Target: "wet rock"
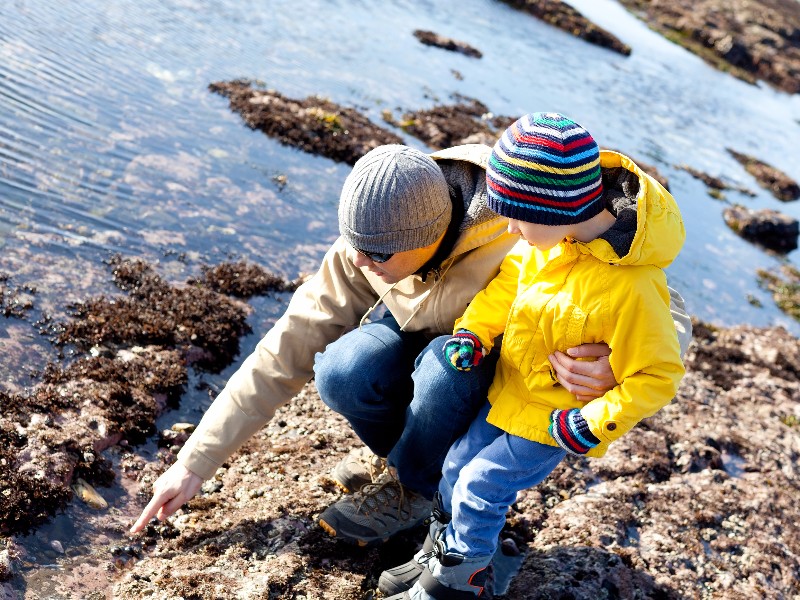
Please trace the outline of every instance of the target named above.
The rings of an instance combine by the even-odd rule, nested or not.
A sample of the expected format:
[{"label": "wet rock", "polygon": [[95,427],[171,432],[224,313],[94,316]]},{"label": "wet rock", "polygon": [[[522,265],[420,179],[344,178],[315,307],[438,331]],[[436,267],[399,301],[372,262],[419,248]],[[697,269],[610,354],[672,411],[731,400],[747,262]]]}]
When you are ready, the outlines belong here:
[{"label": "wet rock", "polygon": [[376,125],[355,110],[338,105],[326,98],[310,97],[300,100],[288,98],[273,90],[261,89],[252,82],[243,79],[227,82],[216,82],[209,85],[210,90],[228,98],[231,109],[240,114],[250,128],[260,130],[284,144],[298,148],[306,152],[325,156],[333,160],[353,165],[357,159],[376,147],[383,144],[402,143],[401,137]]},{"label": "wet rock", "polygon": [[793,0],[621,0],[622,4],[645,20],[649,26],[696,54],[713,66],[749,82],[761,79],[780,89],[792,94],[800,92],[800,4]]},{"label": "wet rock", "polygon": [[481,143],[492,146],[502,134],[506,127],[515,121],[517,117],[494,116],[486,105],[475,99],[459,97],[460,102],[452,105],[439,105],[430,109],[404,113],[400,122],[396,124],[409,134],[423,141],[434,149],[441,149],[457,145],[471,143]]},{"label": "wet rock", "polygon": [[709,189],[709,195],[720,199],[722,191],[731,189],[752,197],[756,194],[744,186],[736,186],[728,183],[722,179],[696,169],[684,164],[685,165],[676,165],[676,168],[683,170],[704,183]]},{"label": "wet rock", "polygon": [[782,201],[791,201],[800,198],[800,185],[789,176],[777,169],[753,157],[733,150],[728,147],[728,152],[756,179],[760,186],[768,190],[777,198]]},{"label": "wet rock", "polygon": [[419,30],[415,30],[414,35],[420,42],[426,45],[441,48],[447,50],[461,53],[471,57],[478,58],[482,58],[482,53],[477,49],[464,42],[445,37],[431,31]]},{"label": "wet rock", "polygon": [[631,55],[631,48],[622,42],[614,35],[590,21],[578,11],[568,4],[559,0],[503,0],[503,2],[517,9],[528,13],[575,36],[597,45],[614,51],[626,56]]},{"label": "wet rock", "polygon": [[800,232],[800,223],[795,219],[772,209],[763,209],[754,211],[740,205],[733,205],[723,210],[723,216],[726,223],[731,229],[742,237],[774,251],[784,253],[790,252],[798,247],[798,236]]}]

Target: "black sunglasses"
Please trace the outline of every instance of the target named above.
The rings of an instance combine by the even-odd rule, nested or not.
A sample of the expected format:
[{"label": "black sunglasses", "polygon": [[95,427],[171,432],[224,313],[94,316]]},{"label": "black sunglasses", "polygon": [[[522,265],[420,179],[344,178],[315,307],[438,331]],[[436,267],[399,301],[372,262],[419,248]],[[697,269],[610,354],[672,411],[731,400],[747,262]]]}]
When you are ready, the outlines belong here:
[{"label": "black sunglasses", "polygon": [[355,250],[372,261],[376,263],[382,263],[386,262],[391,259],[394,255],[394,253],[386,253],[370,252],[363,250],[354,247]]}]

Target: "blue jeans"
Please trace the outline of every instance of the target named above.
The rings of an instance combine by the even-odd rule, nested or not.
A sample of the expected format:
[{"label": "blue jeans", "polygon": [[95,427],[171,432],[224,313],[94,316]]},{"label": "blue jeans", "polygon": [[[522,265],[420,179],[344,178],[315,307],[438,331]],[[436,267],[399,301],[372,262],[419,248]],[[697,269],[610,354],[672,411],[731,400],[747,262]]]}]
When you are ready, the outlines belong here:
[{"label": "blue jeans", "polygon": [[357,435],[374,453],[388,459],[388,464],[397,469],[398,479],[409,488],[431,499],[440,481],[443,460],[452,443],[464,433],[485,402],[497,360],[496,351],[487,356],[482,365],[467,372],[458,372],[443,359],[442,347],[450,335],[440,336],[431,340],[423,334],[403,332],[393,317],[389,316],[347,333],[316,355],[314,368],[316,386],[323,403],[346,418]]},{"label": "blue jeans", "polygon": [[490,406],[487,401],[466,433],[453,445],[444,461],[443,475],[439,488],[444,509],[453,514],[446,531],[445,543],[448,550],[473,558],[492,556],[497,548],[498,538],[505,523],[506,515],[518,492],[538,484],[554,470],[567,453],[563,449],[527,440],[507,433],[486,421]]}]

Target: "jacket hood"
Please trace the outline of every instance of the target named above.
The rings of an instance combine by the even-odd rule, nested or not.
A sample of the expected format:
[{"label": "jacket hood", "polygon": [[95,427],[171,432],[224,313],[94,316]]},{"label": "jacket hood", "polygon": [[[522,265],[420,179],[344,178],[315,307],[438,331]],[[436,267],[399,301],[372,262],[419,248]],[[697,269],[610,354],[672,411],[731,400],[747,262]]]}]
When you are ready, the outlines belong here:
[{"label": "jacket hood", "polygon": [[473,249],[495,239],[507,231],[507,220],[490,209],[487,204],[486,169],[491,152],[491,147],[481,144],[465,144],[438,151],[430,155],[441,168],[452,193],[456,198],[461,198],[464,204],[464,216],[459,228],[459,234],[450,255],[454,256]]},{"label": "jacket hood", "polygon": [[606,208],[616,216],[616,223],[599,238],[581,246],[604,262],[623,265],[653,265],[664,269],[676,258],[685,240],[685,230],[678,206],[671,194],[653,178],[645,173],[628,157],[613,151],[602,150],[600,156]]}]

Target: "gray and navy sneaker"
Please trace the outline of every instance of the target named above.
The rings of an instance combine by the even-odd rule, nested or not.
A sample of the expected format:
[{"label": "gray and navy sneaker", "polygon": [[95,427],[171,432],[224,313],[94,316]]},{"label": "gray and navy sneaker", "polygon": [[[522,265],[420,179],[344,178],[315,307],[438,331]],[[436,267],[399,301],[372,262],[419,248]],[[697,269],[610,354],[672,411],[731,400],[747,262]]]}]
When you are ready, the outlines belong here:
[{"label": "gray and navy sneaker", "polygon": [[351,495],[344,497],[326,509],[319,517],[319,524],[328,534],[338,539],[361,546],[366,546],[384,542],[397,533],[421,524],[431,513],[431,501],[420,494],[406,488],[398,481],[391,469],[387,469],[372,483],[366,484],[358,491]]},{"label": "gray and navy sneaker", "polygon": [[451,520],[451,514],[445,511],[440,491],[436,491],[432,504],[432,513],[426,521],[428,532],[422,547],[409,561],[398,566],[383,571],[380,576],[378,588],[386,597],[402,593],[411,589],[420,577],[427,563],[434,554],[435,542],[440,536]]},{"label": "gray and navy sneaker", "polygon": [[491,556],[467,557],[455,552],[448,552],[445,547],[441,537],[434,542],[434,549],[430,552],[422,572],[410,589],[387,598],[387,600],[458,600],[491,599],[492,593]]},{"label": "gray and navy sneaker", "polygon": [[330,476],[334,483],[346,493],[353,493],[367,484],[374,483],[377,479],[386,469],[386,460],[373,453],[369,448],[363,446],[352,450],[332,469]]}]

